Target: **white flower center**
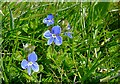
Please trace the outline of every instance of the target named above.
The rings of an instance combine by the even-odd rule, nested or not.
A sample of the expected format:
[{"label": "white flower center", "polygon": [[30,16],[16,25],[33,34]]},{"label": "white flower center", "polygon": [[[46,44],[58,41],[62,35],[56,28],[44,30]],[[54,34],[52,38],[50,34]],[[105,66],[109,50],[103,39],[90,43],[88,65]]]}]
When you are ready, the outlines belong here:
[{"label": "white flower center", "polygon": [[51,37],[56,38],[56,35],[54,34],[51,35],[53,36]]},{"label": "white flower center", "polygon": [[28,66],[32,66],[33,62],[29,62],[28,65]]},{"label": "white flower center", "polygon": [[52,22],[52,20],[48,20],[48,22]]}]

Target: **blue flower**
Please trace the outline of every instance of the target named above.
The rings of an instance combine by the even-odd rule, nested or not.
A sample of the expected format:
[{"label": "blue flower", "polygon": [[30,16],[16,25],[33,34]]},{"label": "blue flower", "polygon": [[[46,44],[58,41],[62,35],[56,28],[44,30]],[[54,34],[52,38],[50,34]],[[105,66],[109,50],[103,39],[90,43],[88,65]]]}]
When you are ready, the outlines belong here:
[{"label": "blue flower", "polygon": [[[72,36],[72,32],[64,32],[66,33],[64,34],[70,38],[74,38]],[[68,24],[67,29],[69,31],[71,30],[71,28],[70,24]]]},{"label": "blue flower", "polygon": [[62,37],[58,35],[61,33],[61,29],[60,26],[54,26],[51,31],[51,33],[48,29],[43,35],[44,37],[48,39],[47,45],[48,43],[48,45],[52,44],[53,41],[56,45],[61,45],[62,43]]},{"label": "blue flower", "polygon": [[35,52],[32,52],[32,53],[28,55],[28,61],[25,59],[23,59],[22,63],[21,61],[21,66],[23,69],[27,69],[29,75],[31,75],[31,68],[34,72],[38,72],[39,70],[39,66],[36,61],[37,61],[37,56]]},{"label": "blue flower", "polygon": [[65,32],[65,35],[69,37],[70,38],[74,38],[72,36],[72,32]]},{"label": "blue flower", "polygon": [[67,29],[68,30],[72,29],[71,28],[70,24],[68,24]]},{"label": "blue flower", "polygon": [[47,16],[48,17],[43,19],[43,23],[47,24],[47,26],[49,26],[53,24],[54,24],[54,16],[51,14],[50,14]]}]

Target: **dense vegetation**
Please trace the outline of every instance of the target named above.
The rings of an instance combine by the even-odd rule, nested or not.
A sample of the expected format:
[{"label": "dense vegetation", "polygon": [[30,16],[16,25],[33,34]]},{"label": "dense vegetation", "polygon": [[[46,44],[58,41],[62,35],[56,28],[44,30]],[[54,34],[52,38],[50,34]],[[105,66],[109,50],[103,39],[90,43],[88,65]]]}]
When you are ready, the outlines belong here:
[{"label": "dense vegetation", "polygon": [[[86,84],[91,82],[94,83],[106,82],[111,83],[116,83],[120,82],[120,37],[119,10],[120,12],[119,6],[120,6],[118,2],[115,3],[111,2],[86,2],[82,3],[78,2],[77,3],[73,2],[63,2],[65,3],[57,2],[54,3],[50,2],[41,2],[43,3],[37,2],[3,2],[0,3],[1,9],[0,15],[1,25],[2,26],[1,31],[2,38],[0,38],[0,43],[2,44],[1,49],[2,56],[0,58],[0,73],[1,83],[20,83],[24,84],[25,83],[30,82],[34,84],[34,82],[52,82],[56,83],[57,82],[84,83]],[[47,45],[47,40],[43,35],[45,31],[50,30],[58,24],[61,28],[61,32],[60,36],[62,37],[62,44],[58,46],[53,43],[51,45]],[[27,59],[29,53],[33,51],[36,53],[38,58],[37,62],[39,66],[39,71],[37,72],[32,71],[31,75],[28,74],[27,70],[21,67],[21,63],[23,59]],[[54,24],[49,26],[43,23],[43,19],[47,17],[48,14],[52,14],[54,17]],[[65,35],[66,30],[68,23],[72,29],[68,30],[72,33],[72,39]],[[25,45],[28,44],[28,46]]]}]

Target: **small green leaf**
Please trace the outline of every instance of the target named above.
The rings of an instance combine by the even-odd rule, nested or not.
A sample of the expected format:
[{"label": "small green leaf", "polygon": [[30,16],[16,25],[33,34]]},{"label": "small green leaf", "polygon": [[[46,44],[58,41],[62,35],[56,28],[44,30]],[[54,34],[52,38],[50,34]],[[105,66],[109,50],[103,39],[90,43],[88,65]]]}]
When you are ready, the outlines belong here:
[{"label": "small green leaf", "polygon": [[23,27],[22,30],[27,33],[28,29],[28,28]]},{"label": "small green leaf", "polygon": [[27,33],[28,33],[28,27],[29,29],[28,24],[25,24],[22,28],[23,31]]},{"label": "small green leaf", "polygon": [[20,35],[21,33],[21,31],[19,31],[18,30],[17,35]]},{"label": "small green leaf", "polygon": [[39,71],[42,72],[44,68],[43,65],[39,65]]}]

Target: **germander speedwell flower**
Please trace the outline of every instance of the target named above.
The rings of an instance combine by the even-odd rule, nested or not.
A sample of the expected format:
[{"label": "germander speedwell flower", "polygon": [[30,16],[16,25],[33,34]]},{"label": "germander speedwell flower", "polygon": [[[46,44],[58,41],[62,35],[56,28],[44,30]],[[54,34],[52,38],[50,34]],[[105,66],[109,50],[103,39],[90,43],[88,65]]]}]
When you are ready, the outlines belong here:
[{"label": "germander speedwell flower", "polygon": [[52,44],[53,41],[56,45],[61,45],[62,43],[62,37],[58,35],[61,33],[61,29],[60,26],[54,26],[51,31],[49,30],[46,31],[43,35],[44,37],[48,39],[47,45],[48,43],[48,45]]},{"label": "germander speedwell flower", "polygon": [[47,24],[47,26],[49,26],[53,24],[54,24],[54,16],[51,14],[50,14],[47,16],[48,17],[43,19],[43,23]]},{"label": "germander speedwell flower", "polygon": [[28,61],[25,59],[23,59],[22,63],[21,61],[21,66],[23,69],[27,69],[29,75],[31,75],[31,68],[34,72],[38,72],[39,70],[39,66],[36,61],[37,61],[37,56],[35,52],[32,52],[32,53],[28,55]]},{"label": "germander speedwell flower", "polygon": [[70,32],[71,28],[70,24],[68,24],[67,28],[67,32],[65,32],[65,35],[69,37],[70,38],[72,38],[72,32]]}]

